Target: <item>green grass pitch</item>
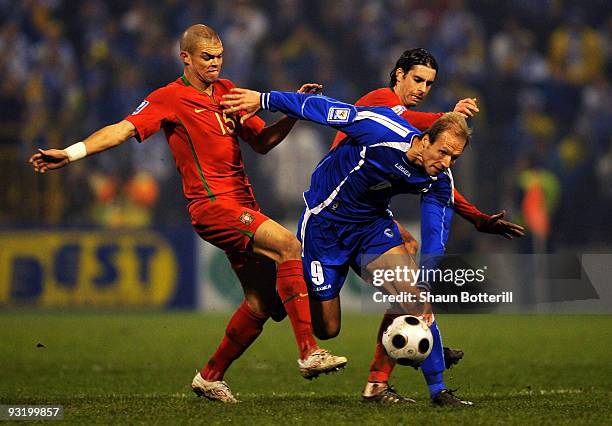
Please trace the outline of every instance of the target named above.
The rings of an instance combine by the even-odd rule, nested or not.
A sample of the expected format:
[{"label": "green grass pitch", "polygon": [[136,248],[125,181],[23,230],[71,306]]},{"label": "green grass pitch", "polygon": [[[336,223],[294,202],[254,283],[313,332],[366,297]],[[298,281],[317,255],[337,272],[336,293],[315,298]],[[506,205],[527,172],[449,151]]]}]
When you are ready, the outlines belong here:
[{"label": "green grass pitch", "polygon": [[445,345],[464,348],[467,357],[447,373],[447,385],[460,388],[458,394],[475,402],[475,407],[459,409],[431,407],[421,373],[406,367],[397,367],[391,380],[399,391],[417,400],[416,405],[384,406],[367,404],[360,401],[360,392],[366,378],[379,318],[375,316],[345,315],[341,336],[323,345],[350,358],[347,370],[308,382],[299,376],[296,361],[297,354],[289,322],[278,323],[268,322],[261,337],[230,369],[225,378],[242,402],[231,407],[195,397],[189,386],[193,376],[211,354],[222,335],[228,315],[174,312],[168,313],[50,313],[12,311],[0,313],[0,404],[63,404],[65,409],[65,421],[75,424],[91,423],[114,424],[378,424],[612,424],[611,402],[612,398],[612,316],[555,316],[449,315],[437,317]]}]

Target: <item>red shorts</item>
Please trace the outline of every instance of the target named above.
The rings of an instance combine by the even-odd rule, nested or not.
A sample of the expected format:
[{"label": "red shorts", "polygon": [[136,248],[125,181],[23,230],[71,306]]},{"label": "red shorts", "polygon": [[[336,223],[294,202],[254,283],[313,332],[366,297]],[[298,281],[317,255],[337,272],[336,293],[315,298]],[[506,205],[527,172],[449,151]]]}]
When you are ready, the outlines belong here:
[{"label": "red shorts", "polygon": [[234,268],[241,266],[249,255],[249,244],[258,227],[269,218],[261,212],[259,206],[256,201],[248,202],[241,202],[229,199],[218,199],[214,201],[204,200],[191,202],[188,207],[193,227],[200,237],[206,241],[225,251],[231,263]]}]

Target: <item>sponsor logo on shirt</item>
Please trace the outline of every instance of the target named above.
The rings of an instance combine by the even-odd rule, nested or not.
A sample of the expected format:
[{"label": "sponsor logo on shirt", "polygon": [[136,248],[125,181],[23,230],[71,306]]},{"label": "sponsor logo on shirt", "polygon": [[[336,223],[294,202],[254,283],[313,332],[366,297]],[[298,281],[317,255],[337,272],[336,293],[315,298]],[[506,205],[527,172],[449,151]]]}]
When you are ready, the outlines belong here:
[{"label": "sponsor logo on shirt", "polygon": [[136,115],[142,111],[145,107],[149,105],[149,101],[144,100],[134,111],[131,115]]},{"label": "sponsor logo on shirt", "polygon": [[327,285],[315,287],[313,290],[317,292],[330,289],[331,288],[331,284],[327,284]]},{"label": "sponsor logo on shirt", "polygon": [[388,238],[392,238],[394,237],[394,233],[392,229],[388,228],[387,227],[384,231],[384,235],[388,237]]},{"label": "sponsor logo on shirt", "polygon": [[408,177],[412,176],[411,175],[410,171],[408,170],[400,164],[396,162],[395,167],[396,168],[402,172],[402,173]]},{"label": "sponsor logo on shirt", "polygon": [[328,113],[327,121],[330,123],[348,123],[350,112],[350,108],[343,108],[331,107]]}]

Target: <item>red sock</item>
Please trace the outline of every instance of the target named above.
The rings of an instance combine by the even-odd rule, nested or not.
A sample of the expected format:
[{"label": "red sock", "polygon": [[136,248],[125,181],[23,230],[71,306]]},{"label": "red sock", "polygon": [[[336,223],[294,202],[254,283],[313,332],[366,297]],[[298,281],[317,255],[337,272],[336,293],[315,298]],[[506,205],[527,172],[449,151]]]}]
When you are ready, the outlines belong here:
[{"label": "red sock", "polygon": [[256,313],[248,306],[246,301],[243,301],[230,320],[226,328],[225,335],[216,351],[205,366],[200,372],[201,376],[206,380],[211,381],[215,381],[222,380],[225,372],[233,361],[239,357],[253,342],[259,335],[268,316],[263,314]]},{"label": "red sock", "polygon": [[306,358],[317,346],[316,342],[312,334],[312,328],[307,288],[304,280],[301,260],[289,260],[279,265],[277,271],[277,289],[293,328],[297,342],[301,359]]},{"label": "red sock", "polygon": [[382,343],[382,336],[384,332],[395,318],[398,316],[394,314],[385,314],[381,322],[379,329],[374,357],[370,366],[370,373],[368,377],[368,382],[387,382],[395,365],[395,361],[388,356]]}]

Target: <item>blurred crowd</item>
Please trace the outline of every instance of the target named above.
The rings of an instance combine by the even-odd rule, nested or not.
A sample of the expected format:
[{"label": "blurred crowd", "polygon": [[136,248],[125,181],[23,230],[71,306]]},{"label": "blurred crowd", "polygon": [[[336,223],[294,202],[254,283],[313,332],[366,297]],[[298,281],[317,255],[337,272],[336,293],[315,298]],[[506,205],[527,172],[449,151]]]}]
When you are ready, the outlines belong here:
[{"label": "blurred crowd", "polygon": [[[455,169],[457,187],[486,212],[505,208],[514,220],[527,222],[534,209],[543,209],[546,226],[533,225],[538,237],[552,247],[597,247],[612,242],[612,229],[607,220],[612,208],[612,102],[610,83],[612,8],[607,1],[511,0],[505,2],[449,0],[338,0],[333,2],[297,0],[243,1],[164,0],[156,1],[85,0],[77,2],[62,0],[0,0],[0,75],[0,127],[1,225],[98,225],[115,226],[172,225],[188,223],[178,177],[162,134],[142,144],[128,142],[116,150],[74,164],[61,172],[36,177],[24,161],[39,147],[64,147],[129,114],[149,92],[181,76],[182,68],[178,55],[178,37],[192,23],[205,23],[220,32],[225,50],[222,76],[257,90],[296,90],[303,82],[322,82],[326,95],[353,102],[368,91],[388,85],[389,73],[400,54],[408,48],[425,47],[435,55],[440,67],[434,88],[420,109],[427,111],[451,111],[458,98],[476,97],[481,111],[473,122],[475,141]],[[248,172],[264,210],[277,219],[296,220],[303,201],[300,194],[307,186],[310,172],[329,147],[333,133],[301,122],[285,142],[263,158],[243,149]],[[404,197],[394,206],[401,218],[416,219],[419,211]],[[475,233],[463,235],[459,235],[469,247]]]}]

